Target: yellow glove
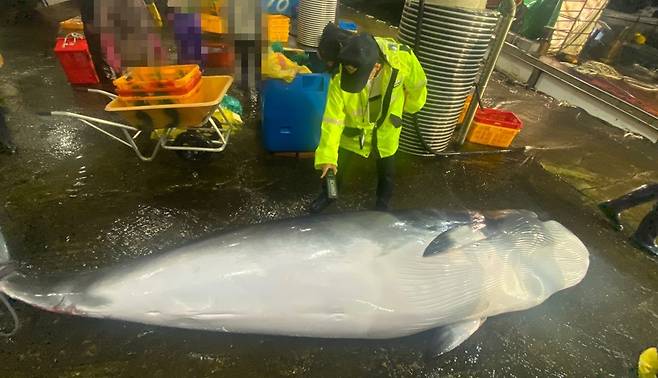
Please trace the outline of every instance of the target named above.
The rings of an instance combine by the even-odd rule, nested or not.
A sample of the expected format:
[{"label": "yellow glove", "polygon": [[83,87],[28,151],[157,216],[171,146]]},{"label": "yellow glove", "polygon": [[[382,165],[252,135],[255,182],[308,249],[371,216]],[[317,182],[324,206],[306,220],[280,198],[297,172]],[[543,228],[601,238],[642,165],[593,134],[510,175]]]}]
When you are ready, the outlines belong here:
[{"label": "yellow glove", "polygon": [[647,41],[647,37],[640,33],[636,33],[634,37],[634,40],[636,44],[641,45],[645,45]]},{"label": "yellow glove", "polygon": [[639,358],[638,365],[638,378],[656,378],[658,371],[658,352],[657,348],[653,347],[648,349],[641,354]]}]

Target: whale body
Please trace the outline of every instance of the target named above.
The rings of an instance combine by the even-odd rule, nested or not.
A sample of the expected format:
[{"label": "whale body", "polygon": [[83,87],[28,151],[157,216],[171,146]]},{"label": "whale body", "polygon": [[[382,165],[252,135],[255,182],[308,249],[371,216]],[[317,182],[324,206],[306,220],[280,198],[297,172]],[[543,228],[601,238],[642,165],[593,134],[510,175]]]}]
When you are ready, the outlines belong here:
[{"label": "whale body", "polygon": [[17,272],[8,273],[0,282],[0,291],[15,299],[48,311],[98,318],[107,318],[161,326],[224,332],[330,338],[384,339],[406,336],[436,328],[441,329],[445,351],[451,349],[471,335],[487,317],[537,306],[553,294],[577,284],[585,277],[589,263],[589,254],[582,241],[556,221],[543,221],[530,211],[465,212],[453,213],[429,210],[395,212],[361,212],[292,219],[251,226],[219,234],[161,254],[107,269],[44,279]]}]

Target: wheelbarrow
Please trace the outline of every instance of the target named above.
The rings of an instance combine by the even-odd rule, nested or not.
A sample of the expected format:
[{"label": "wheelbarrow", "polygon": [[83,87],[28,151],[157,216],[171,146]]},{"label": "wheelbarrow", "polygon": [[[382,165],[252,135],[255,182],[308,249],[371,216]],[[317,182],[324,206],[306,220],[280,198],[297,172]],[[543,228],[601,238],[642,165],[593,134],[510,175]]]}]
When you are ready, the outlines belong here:
[{"label": "wheelbarrow", "polygon": [[[88,92],[101,94],[106,96],[112,101],[106,106],[105,111],[118,114],[127,124],[92,117],[65,111],[53,111],[38,114],[49,116],[59,116],[73,118],[78,120],[110,138],[132,149],[141,161],[152,162],[162,149],[176,152],[182,159],[195,161],[208,159],[213,153],[223,152],[227,147],[231,133],[232,125],[220,104],[233,82],[232,76],[203,76],[197,90],[191,95],[189,103],[172,103],[167,99],[160,100],[156,97],[149,101],[134,101],[129,98],[119,97],[112,93],[97,89],[83,89]],[[145,151],[137,146],[136,139],[145,133],[156,141],[155,146]],[[119,136],[107,130],[120,131]]]}]

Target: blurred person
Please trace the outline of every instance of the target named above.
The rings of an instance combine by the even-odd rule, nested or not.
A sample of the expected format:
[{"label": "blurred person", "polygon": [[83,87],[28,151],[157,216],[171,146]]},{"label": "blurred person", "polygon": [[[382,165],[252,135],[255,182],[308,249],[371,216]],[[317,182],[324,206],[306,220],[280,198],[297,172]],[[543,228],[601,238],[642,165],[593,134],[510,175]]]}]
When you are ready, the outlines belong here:
[{"label": "blurred person", "polygon": [[168,52],[162,41],[162,29],[157,24],[143,0],[77,0],[84,25],[85,36],[99,77],[107,81],[119,76],[124,68],[131,66],[156,66],[168,64]]},{"label": "blurred person", "polygon": [[99,28],[94,24],[95,8],[95,0],[77,0],[77,4],[80,10],[85,36],[97,75],[102,83],[109,83],[116,78],[116,74],[110,65],[106,61],[104,54],[102,52],[100,34]]},{"label": "blurred person", "polygon": [[261,6],[263,2],[260,0],[224,0],[222,1],[228,22],[228,31],[231,41],[234,45],[237,71],[235,75],[240,85],[244,88],[254,88],[257,84],[257,80],[260,76],[261,70],[261,55],[263,47],[262,22]]}]

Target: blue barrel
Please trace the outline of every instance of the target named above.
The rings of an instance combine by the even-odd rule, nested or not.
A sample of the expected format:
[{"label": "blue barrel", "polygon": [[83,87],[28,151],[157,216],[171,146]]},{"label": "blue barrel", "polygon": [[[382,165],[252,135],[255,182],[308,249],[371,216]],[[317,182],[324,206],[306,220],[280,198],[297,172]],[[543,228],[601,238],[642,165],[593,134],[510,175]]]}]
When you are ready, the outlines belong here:
[{"label": "blue barrel", "polygon": [[297,76],[291,84],[281,80],[268,79],[264,81],[261,94],[262,98],[262,131],[264,146],[269,152],[308,152],[315,151],[319,143],[321,126],[327,97],[330,75],[326,74],[303,74]]}]

